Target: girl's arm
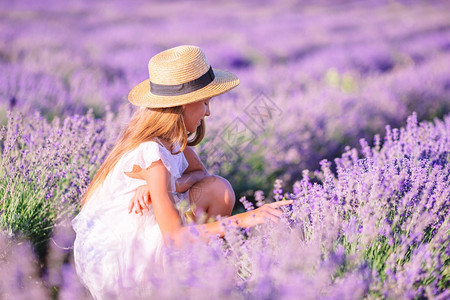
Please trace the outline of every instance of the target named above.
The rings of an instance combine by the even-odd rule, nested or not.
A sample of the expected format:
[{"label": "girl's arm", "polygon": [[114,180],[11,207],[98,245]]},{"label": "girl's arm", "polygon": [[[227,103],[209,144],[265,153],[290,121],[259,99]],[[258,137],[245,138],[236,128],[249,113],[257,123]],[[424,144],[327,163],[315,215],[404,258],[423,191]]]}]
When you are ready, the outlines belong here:
[{"label": "girl's arm", "polygon": [[[277,223],[283,212],[276,208],[294,203],[293,200],[285,200],[263,205],[257,209],[250,211],[238,214],[222,219],[224,223],[229,226],[244,228],[252,227],[259,224],[266,223],[270,220],[271,221]],[[208,238],[211,236],[217,236],[223,237],[225,233],[221,222],[216,221],[210,223],[193,226],[198,232],[201,237]],[[182,237],[192,233],[190,227],[182,227],[180,230],[180,236]]]},{"label": "girl's arm", "polygon": [[176,192],[181,193],[186,191],[193,185],[204,178],[210,175],[198,156],[195,152],[192,147],[187,146],[183,152],[188,163],[189,164],[187,168],[184,172],[182,176],[176,181]]},{"label": "girl's arm", "polygon": [[160,159],[159,161],[154,162],[146,169],[139,172],[141,177],[145,180],[148,186],[155,216],[157,222],[166,242],[168,238],[176,237],[182,226],[182,223],[177,210],[174,205],[174,200],[171,192],[171,175]]},{"label": "girl's arm", "polygon": [[208,174],[200,170],[196,170],[188,173],[184,173],[181,177],[176,180],[176,192],[180,193],[184,193],[186,191],[199,181],[208,176]]},{"label": "girl's arm", "polygon": [[200,171],[206,174],[206,175],[210,175],[209,174],[205,167],[198,156],[195,152],[193,148],[189,146],[187,146],[183,152],[187,161],[189,164],[188,168],[186,169],[184,173],[189,173],[193,171]]},{"label": "girl's arm", "polygon": [[[171,175],[165,167],[161,160],[152,163],[150,167],[139,172],[142,177],[146,180],[149,189],[155,216],[166,243],[173,241],[175,245],[179,245],[187,235],[191,234],[189,227],[183,227],[181,219],[175,206],[171,191]],[[222,219],[225,221],[230,221],[230,226],[245,227],[251,227],[271,220],[277,222],[282,212],[276,208],[286,205],[291,204],[292,200],[288,201],[280,201],[264,205],[257,209]],[[219,221],[206,224],[198,225],[194,226],[201,236],[208,237],[212,235],[224,235],[224,231]]]}]

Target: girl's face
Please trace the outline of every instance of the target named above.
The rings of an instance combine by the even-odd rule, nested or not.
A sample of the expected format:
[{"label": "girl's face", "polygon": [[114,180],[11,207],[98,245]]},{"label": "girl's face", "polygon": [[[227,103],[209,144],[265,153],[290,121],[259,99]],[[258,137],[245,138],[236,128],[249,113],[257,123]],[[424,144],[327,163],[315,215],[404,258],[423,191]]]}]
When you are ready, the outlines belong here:
[{"label": "girl's face", "polygon": [[206,116],[210,116],[210,111],[209,104],[211,97],[203,100],[188,104],[181,106],[184,108],[183,115],[184,120],[187,131],[191,133],[195,132],[197,128],[200,124],[202,119]]}]

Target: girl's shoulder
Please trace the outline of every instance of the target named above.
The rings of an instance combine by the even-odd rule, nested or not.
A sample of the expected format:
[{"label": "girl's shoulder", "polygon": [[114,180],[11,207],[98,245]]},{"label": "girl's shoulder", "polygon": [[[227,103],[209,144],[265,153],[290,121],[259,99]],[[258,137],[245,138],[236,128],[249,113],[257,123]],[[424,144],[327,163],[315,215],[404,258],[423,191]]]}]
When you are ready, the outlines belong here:
[{"label": "girl's shoulder", "polygon": [[160,143],[155,140],[151,140],[149,141],[145,141],[140,143],[138,147],[142,147],[155,146],[163,146]]},{"label": "girl's shoulder", "polygon": [[153,161],[160,159],[167,160],[168,156],[163,145],[159,141],[155,140],[151,140],[149,141],[141,142],[137,147],[126,153],[121,159],[125,165],[131,162],[137,161],[141,164],[146,164]]},{"label": "girl's shoulder", "polygon": [[159,138],[156,137],[149,141],[143,142],[141,143],[138,148],[140,147],[145,149],[150,148],[156,150],[157,148],[160,152],[161,150],[166,153],[164,154],[169,154],[175,156],[180,156],[181,153],[175,154],[172,153],[180,151],[181,145],[177,144],[174,147],[172,151],[165,145],[163,144]]},{"label": "girl's shoulder", "polygon": [[136,150],[138,151],[141,150],[148,151],[150,150],[159,151],[163,150],[168,151],[158,138],[154,138],[154,140],[147,141],[140,143]]},{"label": "girl's shoulder", "polygon": [[152,140],[141,143],[141,144],[148,145],[156,146],[157,145],[161,148],[165,150],[169,151],[165,145],[163,144],[159,138],[156,137],[152,139]]},{"label": "girl's shoulder", "polygon": [[[154,140],[147,141],[140,143],[138,147],[133,150],[127,157],[124,161],[125,165],[137,164],[143,169],[147,168],[151,163],[156,161],[161,160],[169,171],[174,170],[176,165],[177,165],[176,158],[161,142],[159,139],[155,138]],[[125,169],[129,169],[128,167]]]}]

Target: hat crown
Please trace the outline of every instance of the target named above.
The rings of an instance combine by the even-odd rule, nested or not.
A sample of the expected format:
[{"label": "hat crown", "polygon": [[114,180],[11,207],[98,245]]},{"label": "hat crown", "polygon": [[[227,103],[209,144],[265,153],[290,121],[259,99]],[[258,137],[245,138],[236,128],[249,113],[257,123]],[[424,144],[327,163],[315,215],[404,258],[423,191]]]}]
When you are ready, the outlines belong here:
[{"label": "hat crown", "polygon": [[155,84],[168,85],[176,85],[188,82],[197,79],[208,71],[210,67],[210,65],[203,51],[198,46],[183,45],[166,50],[157,54],[151,58],[148,65],[150,81]]}]

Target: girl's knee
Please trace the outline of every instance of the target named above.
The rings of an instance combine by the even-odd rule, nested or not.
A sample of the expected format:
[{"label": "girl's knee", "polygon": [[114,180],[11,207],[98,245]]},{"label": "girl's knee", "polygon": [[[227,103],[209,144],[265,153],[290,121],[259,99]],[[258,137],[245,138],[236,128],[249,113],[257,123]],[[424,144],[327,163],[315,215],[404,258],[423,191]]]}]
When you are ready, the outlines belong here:
[{"label": "girl's knee", "polygon": [[233,207],[235,203],[235,194],[233,189],[229,181],[222,177],[217,175],[212,175],[213,181],[212,185],[213,184],[212,188],[214,193],[216,194],[218,198],[223,199],[225,206],[231,210]]},{"label": "girl's knee", "polygon": [[224,216],[230,215],[233,209],[236,198],[231,184],[224,178],[216,175],[212,175],[204,178],[192,186],[190,190],[189,197],[192,205],[193,203],[199,211],[207,212],[211,216],[219,215]]},{"label": "girl's knee", "polygon": [[207,212],[212,216],[221,215],[223,216],[230,215],[235,203],[235,195],[231,185],[224,177],[214,175],[206,177],[192,186],[190,192],[190,197],[191,203],[195,205],[201,211]]}]

